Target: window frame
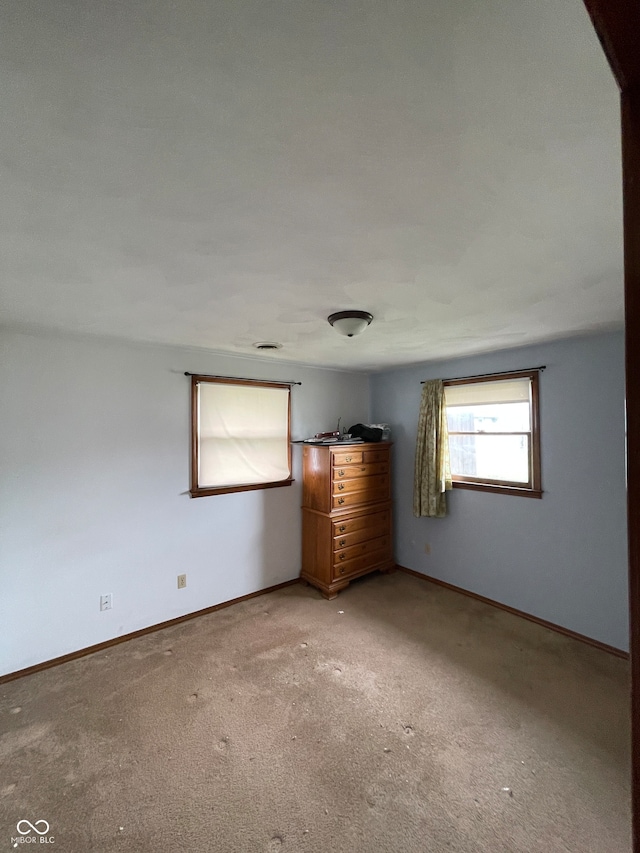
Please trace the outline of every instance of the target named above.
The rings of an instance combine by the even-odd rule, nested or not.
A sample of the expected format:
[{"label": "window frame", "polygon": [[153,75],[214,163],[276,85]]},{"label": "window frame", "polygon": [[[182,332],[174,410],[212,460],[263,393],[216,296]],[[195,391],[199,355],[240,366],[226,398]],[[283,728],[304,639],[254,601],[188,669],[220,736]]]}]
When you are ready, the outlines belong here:
[{"label": "window frame", "polygon": [[[216,377],[195,374],[191,376],[191,414],[190,497],[194,498],[262,489],[267,489],[291,486],[294,481],[292,471],[291,428],[291,388],[288,383],[221,377]],[[269,482],[210,487],[198,485],[199,459],[198,400],[198,386],[202,383],[221,384],[281,389],[286,388],[288,392],[287,419],[287,446],[289,473],[289,477],[283,480]]]},{"label": "window frame", "polygon": [[[525,484],[495,479],[468,477],[452,474],[452,484],[453,488],[513,495],[540,499],[543,495],[541,480],[540,427],[539,402],[539,370],[528,370],[482,375],[484,376],[446,380],[442,384],[446,387],[450,386],[469,385],[490,382],[506,381],[515,379],[528,378],[531,383],[530,410],[531,422],[529,456],[529,483]],[[516,432],[507,434],[521,434]]]}]

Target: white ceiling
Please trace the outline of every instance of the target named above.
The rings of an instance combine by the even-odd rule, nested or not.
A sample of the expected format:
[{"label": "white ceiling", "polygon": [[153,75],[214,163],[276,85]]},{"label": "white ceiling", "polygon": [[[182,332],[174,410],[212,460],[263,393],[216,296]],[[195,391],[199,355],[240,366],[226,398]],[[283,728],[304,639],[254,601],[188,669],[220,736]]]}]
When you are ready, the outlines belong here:
[{"label": "white ceiling", "polygon": [[[0,284],[4,322],[253,354],[253,341],[281,341],[275,359],[368,369],[496,349],[619,325],[624,318],[618,92],[581,0],[3,0],[0,10],[0,143],[1,169]],[[369,310],[375,321],[359,338],[343,339],[325,322],[328,313],[352,307]]]}]

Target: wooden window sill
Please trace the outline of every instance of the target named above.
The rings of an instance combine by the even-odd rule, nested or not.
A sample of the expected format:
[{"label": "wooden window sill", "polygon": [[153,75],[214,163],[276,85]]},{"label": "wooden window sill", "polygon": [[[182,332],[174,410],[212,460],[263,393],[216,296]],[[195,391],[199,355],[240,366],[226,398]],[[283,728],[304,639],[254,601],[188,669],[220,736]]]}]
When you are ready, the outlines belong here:
[{"label": "wooden window sill", "polygon": [[505,494],[532,498],[541,499],[543,493],[541,489],[533,489],[525,487],[500,485],[496,484],[461,481],[453,481],[453,488],[456,488],[501,494]]},{"label": "wooden window sill", "polygon": [[292,478],[286,480],[268,483],[247,484],[236,486],[229,486],[213,488],[204,488],[192,489],[189,493],[191,498],[196,498],[208,496],[233,493],[254,490],[276,488],[290,486],[296,481]]}]

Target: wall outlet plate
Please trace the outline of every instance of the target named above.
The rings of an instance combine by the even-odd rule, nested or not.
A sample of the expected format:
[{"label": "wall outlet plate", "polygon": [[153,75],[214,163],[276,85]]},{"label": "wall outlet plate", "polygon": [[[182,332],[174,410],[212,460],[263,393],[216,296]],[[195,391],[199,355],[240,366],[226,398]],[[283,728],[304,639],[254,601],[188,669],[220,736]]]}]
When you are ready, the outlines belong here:
[{"label": "wall outlet plate", "polygon": [[112,609],[112,594],[110,593],[108,594],[104,594],[100,596],[100,611],[106,611]]},{"label": "wall outlet plate", "polygon": [[181,589],[186,588],[187,585],[186,574],[182,574],[177,576],[177,585],[178,589]]}]

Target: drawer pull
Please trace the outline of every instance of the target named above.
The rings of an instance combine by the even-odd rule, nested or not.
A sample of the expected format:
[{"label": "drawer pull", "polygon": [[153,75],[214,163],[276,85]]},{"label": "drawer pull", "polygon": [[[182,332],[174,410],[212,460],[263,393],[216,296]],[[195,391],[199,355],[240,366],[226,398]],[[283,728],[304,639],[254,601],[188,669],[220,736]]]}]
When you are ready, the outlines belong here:
[{"label": "drawer pull", "polygon": [[345,460],[346,462],[350,462],[352,461],[352,457],[350,456],[346,457]]},{"label": "drawer pull", "polygon": [[338,498],[338,504],[343,504],[345,502],[345,498],[343,497]]},{"label": "drawer pull", "polygon": [[342,477],[346,474],[345,473],[344,469],[340,469],[338,472],[338,476]]},{"label": "drawer pull", "polygon": [[340,574],[344,574],[344,567],[341,567],[340,570]]},{"label": "drawer pull", "polygon": [[345,488],[345,484],[343,483],[339,483],[338,486],[338,490],[343,490]]},{"label": "drawer pull", "polygon": [[340,525],[339,529],[338,527],[340,533],[344,532],[346,530],[346,526],[344,525]]},{"label": "drawer pull", "polygon": [[339,543],[340,547],[344,547],[346,545],[347,541],[346,539],[341,539]]},{"label": "drawer pull", "polygon": [[345,558],[345,554],[343,553],[344,554],[340,554],[339,558],[340,560],[344,560]]}]

